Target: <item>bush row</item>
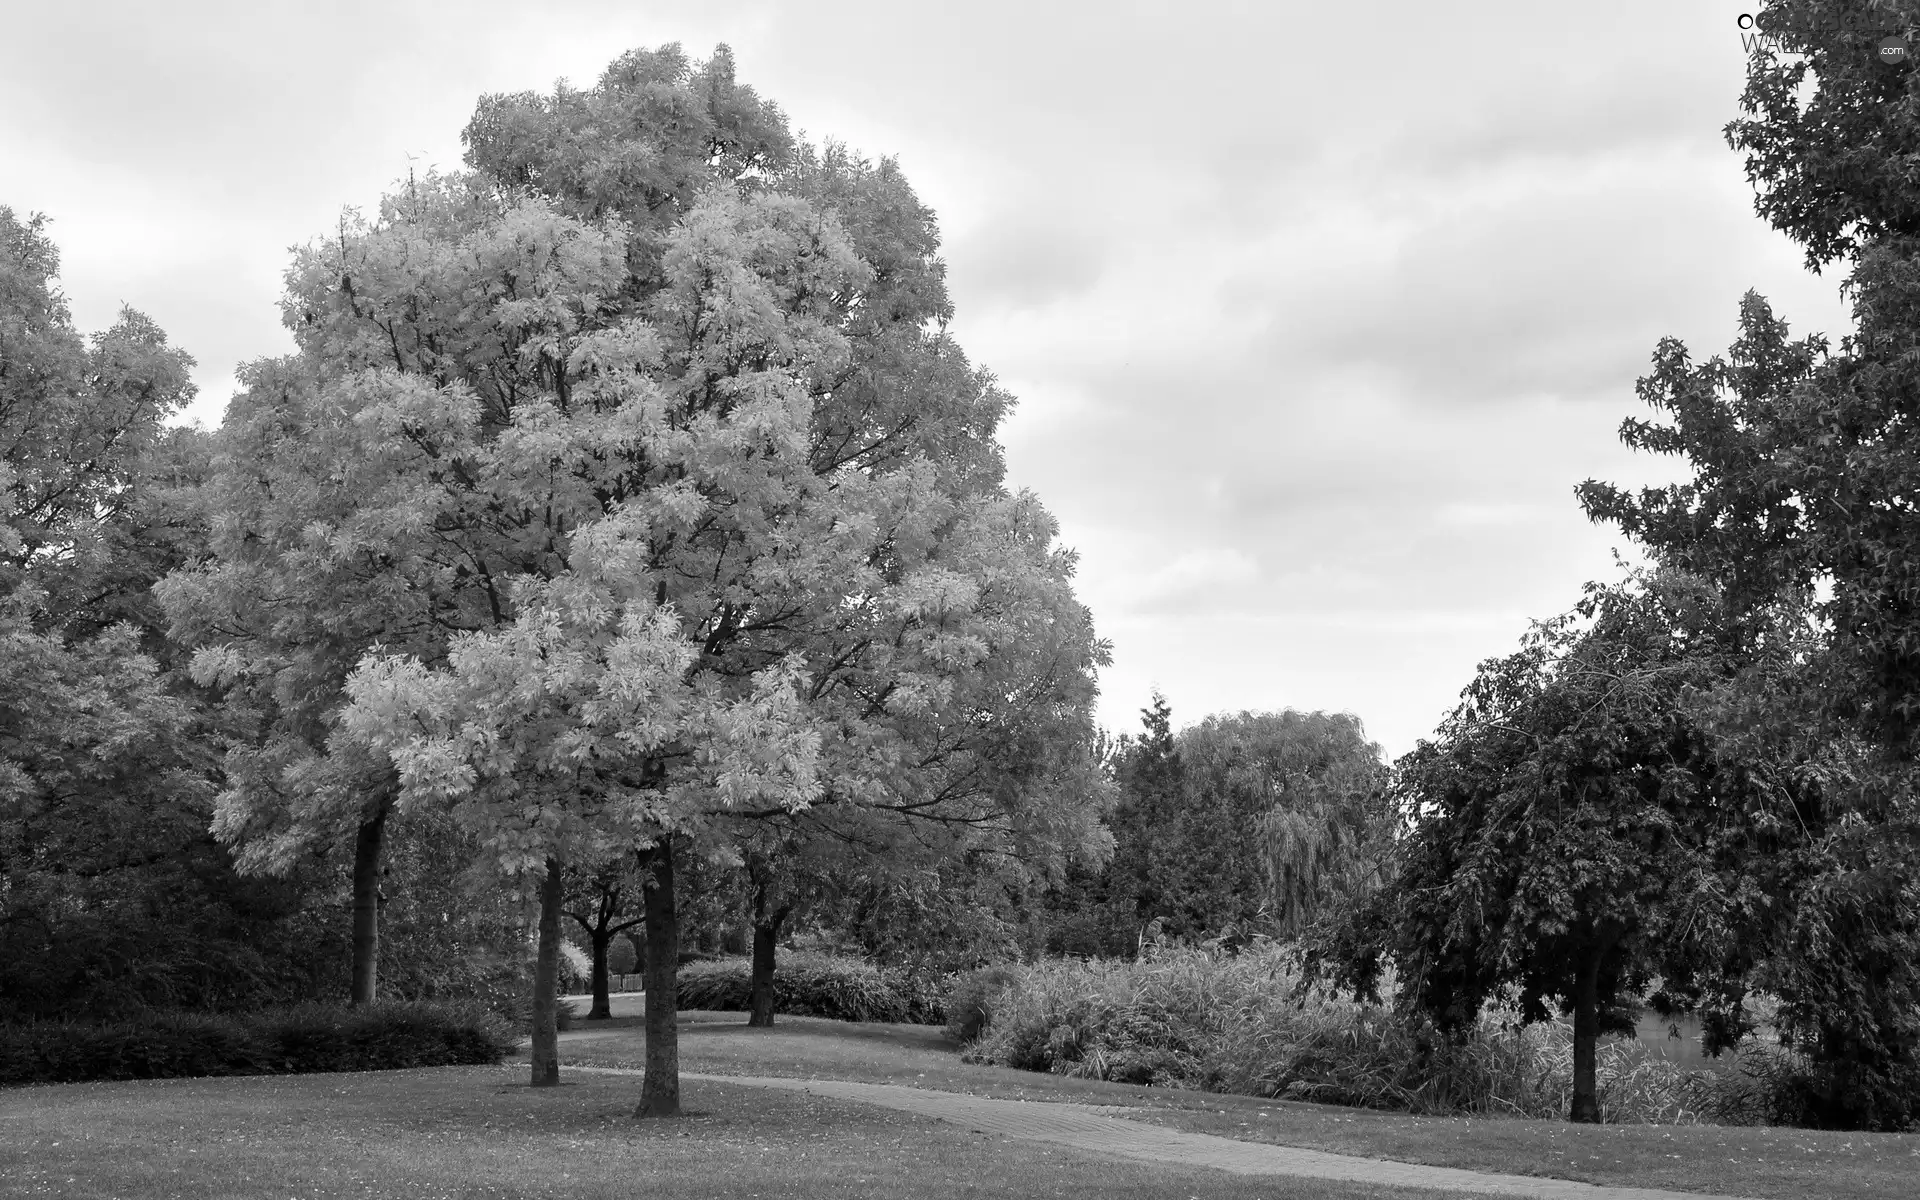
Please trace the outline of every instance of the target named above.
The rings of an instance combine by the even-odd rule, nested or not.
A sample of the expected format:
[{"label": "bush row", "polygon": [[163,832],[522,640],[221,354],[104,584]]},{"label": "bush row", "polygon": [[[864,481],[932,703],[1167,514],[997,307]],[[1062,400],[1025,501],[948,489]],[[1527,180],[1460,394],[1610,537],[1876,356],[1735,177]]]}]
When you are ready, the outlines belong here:
[{"label": "bush row", "polygon": [[[774,976],[774,1008],[776,1013],[854,1021],[939,1024],[947,1020],[939,989],[901,970],[880,967],[857,957],[794,951],[781,953]],[[745,1012],[750,1009],[751,960],[743,957],[691,962],[679,968],[677,993],[679,1008]]]},{"label": "bush row", "polygon": [[35,1022],[0,1026],[0,1084],[9,1085],[221,1075],[287,1074],[497,1063],[516,1046],[513,1031],[503,1020],[478,1005],[385,1002],[355,1009],[306,1004],[242,1016],[189,1013],[155,1013],[113,1023]]},{"label": "bush row", "polygon": [[[1066,960],[989,968],[957,979],[949,995],[949,1032],[969,1042],[965,1060],[1088,1078],[1437,1114],[1461,1113],[1564,1117],[1571,1097],[1572,1037],[1564,1020],[1523,1026],[1514,1013],[1491,1008],[1463,1040],[1446,1039],[1424,1020],[1301,986],[1297,962],[1283,947],[1266,945],[1232,956],[1208,949],[1160,948],[1138,961]],[[1632,1039],[1602,1043],[1597,1070],[1603,1119],[1613,1123],[1796,1123],[1806,1090],[1807,1062],[1787,1049],[1751,1043],[1709,1069],[1686,1070]]]}]

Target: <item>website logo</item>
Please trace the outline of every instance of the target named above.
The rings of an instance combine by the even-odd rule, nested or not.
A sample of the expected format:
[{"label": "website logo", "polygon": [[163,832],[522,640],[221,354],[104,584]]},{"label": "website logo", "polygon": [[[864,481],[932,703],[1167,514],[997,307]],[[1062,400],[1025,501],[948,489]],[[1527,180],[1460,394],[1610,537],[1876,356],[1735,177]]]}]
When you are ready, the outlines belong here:
[{"label": "website logo", "polygon": [[1839,34],[1873,39],[1872,54],[1876,61],[1889,66],[1905,66],[1913,61],[1913,46],[1920,33],[1914,26],[1899,28],[1899,15],[1890,8],[1882,10],[1883,0],[1873,0],[1869,12],[1856,15],[1823,17],[1797,28],[1790,39],[1783,39],[1780,34],[1761,29],[1754,13],[1740,13],[1735,21],[1745,53],[1751,56],[1763,51],[1776,55],[1798,55],[1806,53],[1805,46],[1811,41]]}]

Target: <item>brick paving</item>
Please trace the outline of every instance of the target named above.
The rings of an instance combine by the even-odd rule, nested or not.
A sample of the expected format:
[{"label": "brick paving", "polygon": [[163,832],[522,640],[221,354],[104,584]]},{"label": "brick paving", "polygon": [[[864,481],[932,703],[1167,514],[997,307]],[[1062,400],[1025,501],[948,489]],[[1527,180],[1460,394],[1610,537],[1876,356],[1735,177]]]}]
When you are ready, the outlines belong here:
[{"label": "brick paving", "polygon": [[[1280,1175],[1548,1200],[1738,1200],[1742,1198],[1665,1190],[1608,1186],[1531,1176],[1485,1173],[1454,1168],[1362,1158],[1307,1149],[1269,1145],[1176,1130],[1110,1116],[1085,1105],[997,1099],[900,1085],[776,1077],[682,1073],[680,1078],[776,1088],[877,1105],[946,1120],[978,1132],[1057,1144],[1091,1152],[1188,1167],[1207,1167],[1243,1175]],[[638,1075],[635,1070],[574,1066],[571,1070]]]}]

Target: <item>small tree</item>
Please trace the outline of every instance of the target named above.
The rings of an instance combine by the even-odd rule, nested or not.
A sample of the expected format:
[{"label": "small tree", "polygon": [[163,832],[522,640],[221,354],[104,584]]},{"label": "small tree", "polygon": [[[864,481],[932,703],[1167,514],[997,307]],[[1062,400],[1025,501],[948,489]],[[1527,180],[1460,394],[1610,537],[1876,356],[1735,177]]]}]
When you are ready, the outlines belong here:
[{"label": "small tree", "polygon": [[1592,585],[1575,612],[1536,626],[1516,655],[1487,661],[1433,742],[1424,741],[1396,765],[1395,793],[1410,828],[1390,883],[1367,902],[1339,952],[1348,980],[1371,992],[1385,957],[1398,967],[1403,1005],[1425,1011],[1446,1032],[1468,1028],[1491,996],[1513,987],[1524,1020],[1545,1020],[1550,1001],[1574,1019],[1573,1121],[1597,1121],[1596,1044],[1602,1032],[1632,1030],[1633,1004],[1656,974],[1684,980],[1719,963],[1727,948],[1712,935],[1728,928],[1728,897],[1716,840],[1739,822],[1738,773],[1725,768],[1690,699],[1719,683],[1723,667],[1701,625],[1712,601],[1702,588],[1677,578],[1656,576],[1641,587]]},{"label": "small tree", "polygon": [[644,877],[637,874],[638,859],[623,856],[590,872],[574,872],[562,902],[562,913],[576,924],[588,941],[591,964],[590,983],[593,998],[586,1020],[610,1019],[609,953],[615,937],[644,923],[644,908],[634,905],[646,883]]},{"label": "small tree", "polygon": [[1123,746],[1114,769],[1119,793],[1110,817],[1115,841],[1114,855],[1107,870],[1108,899],[1127,920],[1135,933],[1155,918],[1174,922],[1168,933],[1208,933],[1207,919],[1193,889],[1192,873],[1205,868],[1185,861],[1183,840],[1180,836],[1186,805],[1184,766],[1171,725],[1171,709],[1165,697],[1155,691],[1150,708],[1142,709],[1142,735]]},{"label": "small tree", "polygon": [[778,938],[791,919],[804,915],[807,906],[826,888],[831,886],[833,862],[818,862],[823,845],[793,831],[789,821],[787,830],[753,830],[742,843],[742,867],[747,885],[751,939],[749,1026],[770,1028],[774,1023],[774,982]]}]

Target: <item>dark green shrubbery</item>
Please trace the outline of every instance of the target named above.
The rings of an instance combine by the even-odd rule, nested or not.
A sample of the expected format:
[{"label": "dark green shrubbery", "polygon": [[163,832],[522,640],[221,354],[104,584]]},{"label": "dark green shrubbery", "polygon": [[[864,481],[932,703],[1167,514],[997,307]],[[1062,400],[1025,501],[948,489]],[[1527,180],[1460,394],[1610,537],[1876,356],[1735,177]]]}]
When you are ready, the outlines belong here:
[{"label": "dark green shrubbery", "polygon": [[[853,1021],[940,1024],[947,1019],[938,990],[903,971],[883,968],[855,957],[790,951],[781,955],[774,977],[775,1013]],[[686,964],[679,969],[677,993],[679,1008],[719,1011],[749,1011],[751,962],[746,958],[724,958]]]},{"label": "dark green shrubbery", "polygon": [[386,1002],[354,1010],[308,1003],[246,1016],[158,1012],[112,1023],[37,1022],[0,1026],[0,1084],[11,1085],[218,1075],[283,1074],[497,1063],[515,1047],[512,1032],[500,1019],[476,1005]]},{"label": "dark green shrubbery", "polygon": [[956,976],[949,989],[945,1002],[947,1016],[946,1025],[949,1035],[962,1042],[970,1043],[977,1040],[990,1022],[996,995],[1002,990],[1016,983],[1021,977],[1016,969],[1005,966],[987,966]]}]

